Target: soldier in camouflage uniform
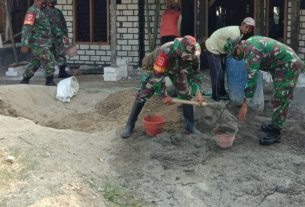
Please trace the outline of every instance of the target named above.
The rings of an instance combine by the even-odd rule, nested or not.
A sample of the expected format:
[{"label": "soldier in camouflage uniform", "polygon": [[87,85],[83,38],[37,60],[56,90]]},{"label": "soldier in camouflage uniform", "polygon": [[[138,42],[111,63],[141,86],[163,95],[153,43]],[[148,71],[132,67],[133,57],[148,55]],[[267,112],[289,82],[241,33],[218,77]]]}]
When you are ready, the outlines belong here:
[{"label": "soldier in camouflage uniform", "polygon": [[61,10],[55,7],[56,3],[57,5],[57,0],[47,0],[48,6],[48,7],[45,11],[45,12],[49,19],[52,25],[56,25],[56,26],[60,31],[61,32],[57,32],[57,36],[55,35],[52,43],[53,47],[53,53],[56,61],[59,67],[59,71],[58,78],[66,78],[71,76],[65,71],[66,65],[66,58],[64,52],[64,43],[68,43],[69,42],[68,35],[68,31],[65,19],[63,14]]},{"label": "soldier in camouflage uniform", "polygon": [[261,70],[268,72],[272,75],[274,88],[274,92],[272,102],[273,107],[272,118],[272,122],[262,124],[261,131],[260,144],[264,145],[268,145],[280,142],[281,135],[281,131],[284,125],[292,98],[293,98],[293,92],[300,73],[304,71],[304,63],[292,49],[286,45],[271,38],[259,36],[254,36],[242,42],[235,48],[234,55],[236,57],[244,58],[248,74],[248,80],[245,89],[245,94],[244,101],[240,109],[238,116],[239,120],[244,120],[246,116],[249,101],[255,93],[257,73]]},{"label": "soldier in camouflage uniform", "polygon": [[[179,97],[183,99],[191,99],[194,94],[197,102],[202,103],[203,99],[199,88],[200,80],[197,76],[199,72],[199,58],[201,51],[200,46],[192,36],[186,36],[182,38],[177,38],[172,42],[166,43],[152,53],[145,57],[143,61],[143,68],[152,66],[152,71],[150,75],[149,74],[135,97],[135,101],[133,105],[132,110],[127,123],[121,134],[121,138],[127,138],[131,135],[138,117],[145,103],[155,92],[155,85],[161,83],[162,87],[161,95],[163,104],[172,104],[172,97],[167,96],[166,87],[164,80],[165,76],[169,77],[173,83],[177,91]],[[191,133],[198,133],[198,131],[194,125],[193,106],[184,104],[182,106],[186,130]],[[149,60],[154,61],[151,65]]]},{"label": "soldier in camouflage uniform", "polygon": [[25,71],[23,75],[23,80],[20,82],[23,84],[29,84],[29,80],[34,76],[34,74],[38,69],[41,65],[45,70],[45,74],[46,80],[45,85],[50,85],[48,86],[56,85],[53,80],[55,61],[53,54],[50,50],[52,46],[51,41],[52,35],[50,22],[46,16],[43,11],[46,7],[46,0],[35,0],[33,5],[28,9],[26,13],[22,30],[21,49],[21,53],[27,53],[31,48],[32,58],[29,65]]}]

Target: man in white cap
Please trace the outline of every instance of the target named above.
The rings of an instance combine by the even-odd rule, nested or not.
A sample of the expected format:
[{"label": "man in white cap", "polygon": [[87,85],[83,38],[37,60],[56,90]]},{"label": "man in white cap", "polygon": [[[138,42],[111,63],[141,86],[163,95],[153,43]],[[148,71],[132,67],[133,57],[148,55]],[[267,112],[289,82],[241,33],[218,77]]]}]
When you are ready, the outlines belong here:
[{"label": "man in white cap", "polygon": [[240,26],[229,26],[221,28],[212,33],[212,34],[205,42],[208,63],[210,70],[212,89],[212,98],[216,101],[223,99],[228,99],[228,95],[225,89],[224,80],[225,58],[227,54],[232,54],[235,45],[242,39],[244,35],[250,33],[254,30],[255,26],[255,21],[252,17],[248,17],[243,20]]}]

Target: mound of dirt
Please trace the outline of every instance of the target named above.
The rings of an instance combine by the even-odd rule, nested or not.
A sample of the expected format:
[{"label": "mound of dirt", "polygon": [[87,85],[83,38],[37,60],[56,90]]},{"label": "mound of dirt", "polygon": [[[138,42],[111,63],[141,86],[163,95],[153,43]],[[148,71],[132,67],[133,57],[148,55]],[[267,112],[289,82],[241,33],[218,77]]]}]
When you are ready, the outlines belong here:
[{"label": "mound of dirt", "polygon": [[[56,87],[48,87],[36,85],[13,85],[11,86],[1,86],[0,97],[0,114],[16,117],[23,117],[31,120],[41,125],[61,129],[70,129],[87,132],[97,132],[118,127],[122,127],[127,120],[133,105],[135,92],[137,91],[130,89],[112,93],[108,96],[102,95],[98,91],[94,93],[90,93],[80,90],[76,97],[69,103],[63,103],[55,99]],[[147,102],[138,118],[137,127],[142,129],[142,121],[144,116],[151,114],[158,114],[163,116],[166,120],[165,131],[184,131],[181,109],[180,105],[173,105],[167,106],[162,103],[161,98],[157,96],[153,96]],[[204,107],[195,109],[196,116],[198,120],[199,128],[204,131],[210,128],[212,124],[216,122],[215,118],[221,116],[221,120],[229,120],[226,122],[232,122],[232,116],[227,110],[224,114],[219,110],[208,107]]]}]

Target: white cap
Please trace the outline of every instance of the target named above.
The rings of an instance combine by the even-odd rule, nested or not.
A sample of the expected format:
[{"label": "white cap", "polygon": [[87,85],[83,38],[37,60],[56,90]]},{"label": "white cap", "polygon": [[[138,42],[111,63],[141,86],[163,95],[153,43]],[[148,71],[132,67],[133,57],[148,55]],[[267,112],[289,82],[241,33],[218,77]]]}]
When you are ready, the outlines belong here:
[{"label": "white cap", "polygon": [[251,26],[255,27],[255,20],[254,19],[250,17],[246,17],[243,21],[242,23],[244,23]]}]

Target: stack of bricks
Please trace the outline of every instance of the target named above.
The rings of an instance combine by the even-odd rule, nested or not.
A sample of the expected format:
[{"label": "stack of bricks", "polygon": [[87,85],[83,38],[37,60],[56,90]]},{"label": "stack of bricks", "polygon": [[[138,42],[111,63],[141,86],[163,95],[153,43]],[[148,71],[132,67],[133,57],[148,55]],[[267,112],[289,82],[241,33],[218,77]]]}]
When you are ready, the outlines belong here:
[{"label": "stack of bricks", "polygon": [[110,67],[104,67],[104,81],[117,81],[128,76],[128,71],[129,63],[127,58],[123,58],[125,59],[117,59],[117,67],[113,67],[109,66]]}]

